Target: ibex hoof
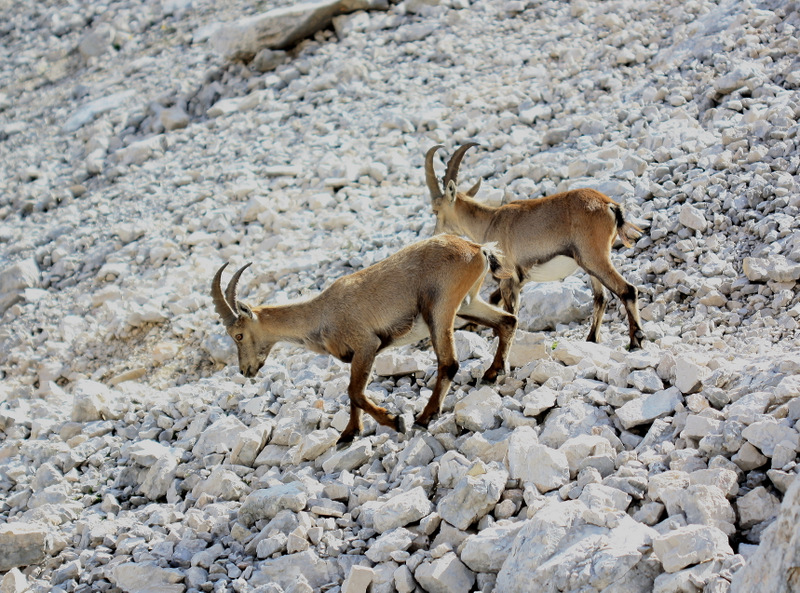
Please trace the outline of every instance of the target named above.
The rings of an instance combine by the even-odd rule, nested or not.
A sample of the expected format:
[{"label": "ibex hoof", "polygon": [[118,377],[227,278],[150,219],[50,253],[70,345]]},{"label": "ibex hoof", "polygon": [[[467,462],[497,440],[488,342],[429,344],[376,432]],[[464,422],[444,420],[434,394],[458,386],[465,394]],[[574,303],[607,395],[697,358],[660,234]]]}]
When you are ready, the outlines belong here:
[{"label": "ibex hoof", "polygon": [[421,417],[414,420],[412,427],[415,429],[420,430],[427,431],[431,419],[429,418],[426,419]]},{"label": "ibex hoof", "polygon": [[497,369],[489,368],[484,374],[481,379],[482,382],[492,383],[496,382],[501,375],[505,374],[505,369]]},{"label": "ibex hoof", "polygon": [[634,335],[631,339],[629,346],[630,351],[642,348],[641,347],[641,342],[645,337],[641,330],[637,330]]},{"label": "ibex hoof", "polygon": [[354,439],[354,435],[343,435],[337,440],[336,447],[335,445],[337,451],[341,451],[349,447],[351,443],[352,443]]}]

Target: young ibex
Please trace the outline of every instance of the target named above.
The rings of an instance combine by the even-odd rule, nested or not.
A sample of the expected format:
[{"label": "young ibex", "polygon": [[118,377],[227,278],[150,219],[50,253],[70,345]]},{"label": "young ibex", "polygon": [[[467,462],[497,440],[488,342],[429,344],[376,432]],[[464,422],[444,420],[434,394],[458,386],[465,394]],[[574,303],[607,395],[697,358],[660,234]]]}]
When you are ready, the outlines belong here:
[{"label": "young ibex", "polygon": [[637,290],[620,275],[611,262],[610,250],[617,236],[628,247],[643,231],[624,219],[622,207],[608,196],[591,189],[576,189],[537,199],[515,201],[499,207],[482,204],[473,199],[480,186],[480,179],[467,193],[457,192],[458,169],[466,151],[477,143],[467,143],[456,150],[447,165],[441,189],[433,168],[433,158],[440,145],[432,147],[427,153],[425,163],[426,178],[436,219],[435,233],[447,232],[464,235],[477,242],[497,242],[505,258],[505,265],[512,272],[510,277],[499,280],[499,288],[490,296],[490,303],[495,304],[502,300],[506,311],[516,314],[519,304],[519,293],[525,282],[560,280],[571,274],[580,266],[589,274],[594,297],[593,318],[587,341],[596,342],[607,302],[604,286],[618,296],[624,304],[629,319],[630,349],[639,348],[644,337],[639,316]]},{"label": "young ibex", "polygon": [[211,291],[215,308],[237,348],[240,371],[247,377],[255,376],[275,344],[281,340],[301,344],[313,351],[331,355],[352,365],[348,393],[350,401],[350,420],[338,441],[339,446],[349,442],[362,430],[361,409],[380,423],[403,433],[407,428],[401,417],[390,414],[370,401],[364,394],[376,354],[387,347],[413,343],[429,336],[438,361],[437,378],[433,393],[415,423],[425,427],[440,410],[441,404],[459,367],[455,352],[453,329],[455,316],[492,328],[499,339],[495,358],[483,378],[492,382],[504,368],[516,327],[516,317],[481,300],[479,290],[487,271],[503,275],[495,247],[480,245],[455,236],[441,235],[411,245],[367,268],[337,280],[313,299],[280,306],[249,307],[236,298],[237,282],[249,263],[234,273],[223,295],[220,282],[226,263],[215,274]]}]

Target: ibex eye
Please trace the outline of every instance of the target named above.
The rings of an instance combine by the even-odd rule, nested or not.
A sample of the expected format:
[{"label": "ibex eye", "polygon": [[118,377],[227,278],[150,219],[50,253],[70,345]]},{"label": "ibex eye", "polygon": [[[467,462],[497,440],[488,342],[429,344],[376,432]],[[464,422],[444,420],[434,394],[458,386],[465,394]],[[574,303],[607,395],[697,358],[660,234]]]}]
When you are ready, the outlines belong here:
[{"label": "ibex eye", "polygon": [[236,334],[235,336],[235,340],[237,341],[241,341],[243,338],[243,334]]}]

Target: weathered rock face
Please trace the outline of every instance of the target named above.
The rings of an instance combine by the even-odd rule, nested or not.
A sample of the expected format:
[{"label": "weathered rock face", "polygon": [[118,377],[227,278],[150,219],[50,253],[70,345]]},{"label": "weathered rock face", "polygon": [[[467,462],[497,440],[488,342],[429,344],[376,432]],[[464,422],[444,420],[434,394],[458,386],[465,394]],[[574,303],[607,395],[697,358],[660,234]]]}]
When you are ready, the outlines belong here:
[{"label": "weathered rock face", "polygon": [[0,314],[4,312],[15,303],[23,299],[23,293],[25,289],[36,288],[40,285],[40,272],[36,261],[32,259],[27,259],[0,270]]},{"label": "weathered rock face", "polygon": [[761,536],[761,543],[745,567],[735,573],[731,583],[731,593],[747,593],[766,590],[782,593],[796,590],[799,586],[797,569],[798,563],[798,540],[797,523],[800,510],[800,481],[794,480],[786,493],[775,521]]},{"label": "weathered rock face", "polygon": [[233,23],[220,25],[212,35],[211,40],[215,50],[229,59],[244,58],[252,58],[262,49],[285,50],[317,32],[330,26],[335,16],[358,10],[381,9],[388,9],[388,0],[323,0],[314,2],[305,2],[271,10],[265,13],[242,19]]},{"label": "weathered rock face", "polygon": [[[796,67],[800,14],[791,2],[655,2],[432,0],[315,3],[173,0],[138,5],[99,0],[90,4],[9,2],[0,29],[4,68],[0,69],[0,568],[0,589],[17,593],[171,590],[251,593],[477,591],[547,590],[630,593],[750,590],[764,578],[775,590],[792,585],[794,506],[800,433],[799,272],[800,77]],[[461,163],[463,184],[482,178],[478,200],[495,205],[581,187],[594,187],[624,205],[628,219],[646,231],[632,248],[613,247],[613,264],[639,291],[645,347],[629,353],[625,312],[610,296],[598,344],[585,343],[592,306],[591,290],[581,270],[561,282],[526,284],[508,374],[492,385],[477,384],[497,347],[491,331],[458,330],[454,345],[459,368],[430,430],[397,434],[365,416],[362,433],[348,448],[334,446],[349,417],[349,365],[293,345],[278,344],[254,380],[239,374],[235,351],[209,300],[209,280],[222,263],[254,263],[239,285],[240,298],[254,306],[311,297],[338,278],[365,268],[435,230],[422,164],[427,149],[441,142],[448,153],[467,140],[481,143]],[[421,411],[435,383],[436,359],[427,342],[381,351],[366,387],[367,398],[408,420]]]},{"label": "weathered rock face", "polygon": [[[657,573],[657,562],[640,550],[649,546],[657,534],[653,529],[639,524],[625,514],[621,514],[620,521],[614,528],[602,527],[585,521],[582,516],[588,509],[581,501],[545,504],[526,524],[517,535],[509,555],[498,575],[497,584],[499,590],[512,592],[517,591],[545,590],[553,585],[564,590],[602,590],[610,587],[640,591],[646,590],[646,582],[651,582]],[[588,564],[592,570],[580,570]]]},{"label": "weathered rock face", "polygon": [[140,563],[124,563],[114,567],[111,572],[111,579],[121,590],[132,593],[142,593],[156,590],[168,593],[183,593],[185,586],[179,582],[184,580],[180,570],[172,569],[164,569],[154,564]]},{"label": "weathered rock face", "polygon": [[38,563],[45,559],[53,550],[53,536],[44,525],[18,522],[0,526],[0,543],[4,552],[0,561],[0,572],[4,572],[16,567],[23,567]]},{"label": "weathered rock face", "polygon": [[539,331],[553,329],[559,324],[568,324],[572,322],[582,322],[589,319],[592,309],[592,293],[587,285],[571,277],[562,283],[551,282],[537,283],[531,283],[525,286],[521,294],[520,320],[519,324],[520,328],[530,331]]}]

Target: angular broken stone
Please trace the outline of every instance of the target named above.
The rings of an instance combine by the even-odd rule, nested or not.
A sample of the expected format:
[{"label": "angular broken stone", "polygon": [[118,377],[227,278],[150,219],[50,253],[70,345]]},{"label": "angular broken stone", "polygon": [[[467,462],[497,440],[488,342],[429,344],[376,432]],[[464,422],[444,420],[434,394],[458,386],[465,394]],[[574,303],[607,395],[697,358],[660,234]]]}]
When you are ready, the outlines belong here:
[{"label": "angular broken stone", "polygon": [[380,533],[418,521],[433,512],[433,504],[422,487],[417,487],[405,492],[399,493],[380,504],[376,509],[373,521],[374,529]]},{"label": "angular broken stone", "polygon": [[[651,559],[644,552],[658,532],[638,523],[624,513],[619,516],[619,523],[614,527],[602,527],[584,522],[582,517],[587,508],[581,501],[548,502],[527,521],[516,537],[509,555],[498,574],[497,588],[512,593],[519,593],[537,590],[547,590],[548,583],[569,581],[574,589],[596,587],[601,590],[612,585],[626,587],[652,579]],[[579,570],[580,566],[591,566],[590,570]]]},{"label": "angular broken stone", "polygon": [[437,506],[437,512],[445,520],[456,527],[463,530],[467,529],[470,525],[484,516],[494,508],[503,493],[509,474],[504,470],[495,470],[477,475],[466,475],[457,483],[451,491],[440,500]]},{"label": "angular broken stone", "polygon": [[16,567],[25,567],[42,562],[53,551],[54,543],[52,534],[45,526],[33,523],[11,522],[0,526],[0,547],[4,552],[0,556],[0,571],[4,572]]},{"label": "angular broken stone", "polygon": [[111,580],[119,587],[126,591],[158,590],[167,593],[180,593],[185,590],[185,586],[180,584],[184,577],[181,570],[163,568],[153,563],[146,562],[142,563],[127,562],[115,565],[110,572]]},{"label": "angular broken stone", "polygon": [[471,590],[475,580],[475,574],[463,564],[455,553],[450,552],[441,557],[419,565],[414,572],[414,576],[418,583],[427,591],[439,593],[457,593]]},{"label": "angular broken stone", "polygon": [[495,428],[502,403],[501,397],[491,387],[485,386],[472,392],[456,404],[454,409],[456,422],[468,430],[477,431],[483,431]]},{"label": "angular broken stone", "polygon": [[616,414],[623,426],[627,429],[651,422],[656,419],[667,415],[673,412],[682,399],[681,393],[677,388],[674,387],[648,395],[644,395],[640,398],[629,402],[616,410]]},{"label": "angular broken stone", "polygon": [[563,485],[569,481],[570,472],[568,459],[562,452],[538,443],[534,431],[529,427],[519,427],[510,436],[508,457],[509,473],[512,478],[532,483],[542,492],[547,492]]},{"label": "angular broken stone", "polygon": [[308,498],[307,493],[298,481],[269,488],[256,490],[247,495],[238,512],[238,520],[248,527],[260,519],[271,519],[280,511],[286,509],[297,512],[305,508]]},{"label": "angular broken stone", "polygon": [[720,558],[733,554],[726,535],[716,527],[700,525],[687,525],[653,538],[653,550],[662,564],[666,572],[673,573],[688,566],[713,559]]}]

